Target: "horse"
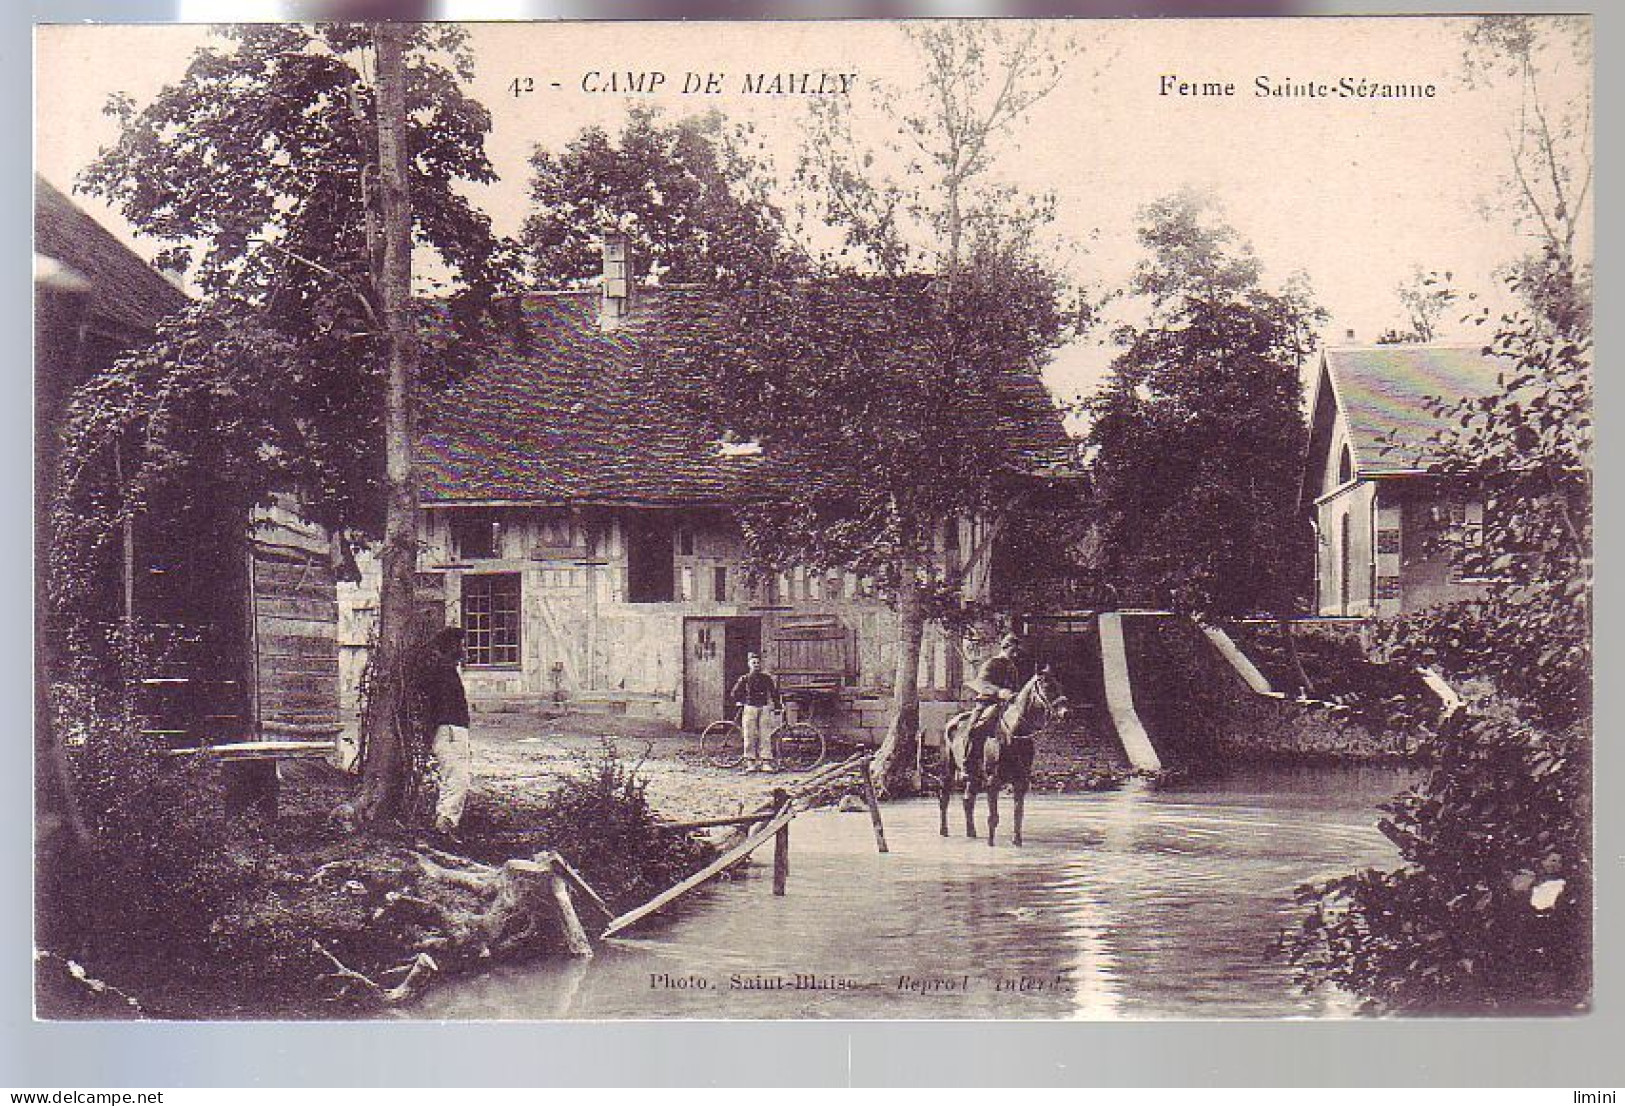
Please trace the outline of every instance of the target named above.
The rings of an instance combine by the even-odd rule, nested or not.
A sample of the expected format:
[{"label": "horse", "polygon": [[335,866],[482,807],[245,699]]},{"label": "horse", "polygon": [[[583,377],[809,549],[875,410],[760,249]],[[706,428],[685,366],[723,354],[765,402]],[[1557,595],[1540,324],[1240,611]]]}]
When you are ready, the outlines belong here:
[{"label": "horse", "polygon": [[967,837],[977,838],[974,817],[977,790],[984,790],[988,801],[988,845],[993,848],[999,819],[998,794],[1007,783],[1014,788],[1014,846],[1021,846],[1024,803],[1035,754],[1033,735],[1052,720],[1063,721],[1069,706],[1057,680],[1046,667],[1034,675],[998,712],[996,724],[978,751],[970,736],[975,710],[955,714],[945,725],[939,799],[941,836],[949,836],[947,812],[957,767],[964,769],[966,782],[963,800]]}]

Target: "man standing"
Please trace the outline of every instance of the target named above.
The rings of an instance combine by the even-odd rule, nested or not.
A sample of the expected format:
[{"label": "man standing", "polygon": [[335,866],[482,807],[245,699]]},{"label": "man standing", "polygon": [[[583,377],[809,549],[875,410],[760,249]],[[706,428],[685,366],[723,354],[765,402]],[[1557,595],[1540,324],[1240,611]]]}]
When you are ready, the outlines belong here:
[{"label": "man standing", "polygon": [[[769,708],[783,712],[782,696],[775,680],[762,670],[761,657],[753,651],[747,658],[747,672],[736,681],[730,697],[732,702],[739,705],[746,771],[777,771],[777,764],[769,735],[765,732],[766,712]],[[764,742],[768,748],[763,756]]]},{"label": "man standing", "polygon": [[438,793],[435,815],[435,830],[450,837],[460,823],[473,775],[469,709],[459,667],[463,653],[465,630],[454,626],[442,629],[433,638],[420,676],[425,712],[425,723],[432,735],[432,751],[436,766]]}]

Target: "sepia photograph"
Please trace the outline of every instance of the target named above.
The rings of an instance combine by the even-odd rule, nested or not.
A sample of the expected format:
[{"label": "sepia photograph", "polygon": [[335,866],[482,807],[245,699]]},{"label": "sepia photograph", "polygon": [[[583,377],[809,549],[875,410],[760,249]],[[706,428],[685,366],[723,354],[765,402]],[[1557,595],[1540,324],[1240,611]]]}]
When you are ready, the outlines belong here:
[{"label": "sepia photograph", "polygon": [[1593,24],[1587,15],[1362,18],[40,25],[34,28],[34,1018],[50,1021],[331,1021],[1583,1019],[1593,1011]]}]

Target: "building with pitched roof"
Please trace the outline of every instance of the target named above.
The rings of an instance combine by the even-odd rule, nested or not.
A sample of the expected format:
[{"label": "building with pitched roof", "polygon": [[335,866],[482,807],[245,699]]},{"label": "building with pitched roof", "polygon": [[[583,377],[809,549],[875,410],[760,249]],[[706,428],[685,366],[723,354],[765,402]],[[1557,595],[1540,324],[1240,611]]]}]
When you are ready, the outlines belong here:
[{"label": "building with pitched roof", "polygon": [[1482,533],[1483,500],[1461,482],[1429,473],[1427,455],[1432,436],[1445,425],[1433,402],[1482,397],[1497,391],[1502,364],[1475,345],[1381,345],[1328,348],[1322,354],[1311,397],[1310,440],[1299,504],[1312,518],[1316,533],[1315,614],[1337,616],[1393,616],[1473,595],[1478,583],[1462,576],[1453,551]]},{"label": "building with pitched roof", "polygon": [[[137,618],[165,640],[165,656],[137,678],[138,706],[148,732],[179,746],[283,742],[302,753],[320,754],[338,731],[337,615],[330,541],[325,531],[303,520],[291,496],[244,519],[243,549],[224,558],[170,518],[147,514],[126,524],[122,592],[124,609],[107,616]],[[190,307],[191,299],[61,191],[36,174],[34,195],[36,563],[36,638],[43,668],[51,664],[53,642],[46,602],[52,538],[50,527],[67,410],[74,391],[128,353],[151,343],[161,323]],[[275,772],[268,760],[234,767],[233,780],[254,778],[250,788],[259,796],[274,794]]]},{"label": "building with pitched roof", "polygon": [[[869,581],[848,573],[793,570],[762,581],[747,576],[745,543],[729,509],[760,464],[753,443],[721,443],[669,397],[655,339],[703,322],[715,292],[697,287],[633,287],[621,277],[625,249],[611,240],[602,288],[524,296],[518,332],[448,390],[423,401],[417,452],[422,511],[419,589],[436,615],[467,630],[465,681],[475,700],[561,705],[651,717],[697,729],[728,714],[727,693],[754,650],[783,684],[817,700],[843,734],[877,733],[888,722],[896,620]],[[1073,455],[1056,407],[1036,375],[1013,381],[1004,421],[1038,474],[1062,470]],[[964,664],[955,641],[931,629],[920,661],[924,724],[933,725],[959,701]],[[348,688],[358,679],[373,618],[371,578],[346,596],[341,631]],[[987,533],[979,519],[948,520],[935,536],[935,551],[944,570],[963,570]],[[971,588],[986,591],[986,570],[964,572]]]}]

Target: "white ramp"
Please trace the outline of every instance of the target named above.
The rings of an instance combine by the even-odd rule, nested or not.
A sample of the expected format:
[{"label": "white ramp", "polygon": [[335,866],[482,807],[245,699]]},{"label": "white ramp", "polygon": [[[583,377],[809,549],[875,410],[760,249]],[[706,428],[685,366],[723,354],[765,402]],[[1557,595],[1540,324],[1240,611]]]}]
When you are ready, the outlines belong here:
[{"label": "white ramp", "polygon": [[1105,692],[1109,714],[1132,767],[1138,771],[1161,772],[1162,764],[1135,709],[1120,613],[1110,612],[1097,615]]},{"label": "white ramp", "polygon": [[1225,630],[1219,627],[1199,623],[1202,632],[1255,693],[1268,696],[1274,690],[1267,679],[1233,641]]}]

